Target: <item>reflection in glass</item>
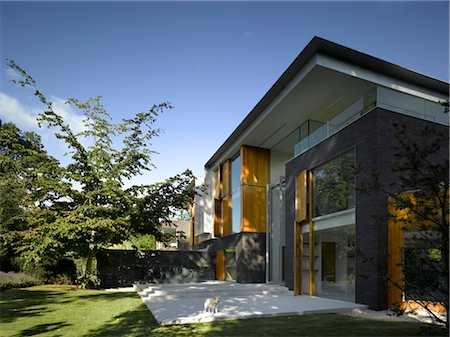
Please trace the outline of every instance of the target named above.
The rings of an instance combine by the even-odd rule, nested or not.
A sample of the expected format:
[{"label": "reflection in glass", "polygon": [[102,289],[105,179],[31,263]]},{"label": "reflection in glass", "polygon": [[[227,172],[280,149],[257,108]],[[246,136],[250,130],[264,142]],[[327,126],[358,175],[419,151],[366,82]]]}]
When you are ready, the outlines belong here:
[{"label": "reflection in glass", "polygon": [[236,252],[234,248],[229,248],[231,249],[227,249],[224,251],[225,263],[225,279],[228,281],[232,280],[236,280]]},{"label": "reflection in glass", "polygon": [[355,302],[355,251],[354,247],[355,229],[354,224],[319,230],[314,232],[314,273],[315,295],[323,297]]},{"label": "reflection in glass", "polygon": [[418,300],[436,302],[445,300],[445,294],[439,292],[439,281],[442,262],[441,245],[441,236],[438,230],[409,229],[404,231],[404,261],[403,265],[404,269],[405,295],[407,300]]},{"label": "reflection in glass", "polygon": [[313,171],[314,175],[314,217],[320,216],[348,209],[353,208],[355,204],[354,185],[354,151],[350,151],[341,156],[318,167]]},{"label": "reflection in glass", "polygon": [[241,157],[237,156],[232,162],[231,167],[231,196],[232,200],[231,211],[231,225],[232,233],[236,233],[240,232],[241,228],[241,202],[240,185],[241,161]]},{"label": "reflection in glass", "polygon": [[302,260],[302,278],[301,276],[302,282],[302,291],[301,289],[302,294],[308,294],[309,296],[309,280],[310,282],[309,275],[310,265],[309,258],[310,254],[309,235],[310,235],[309,230],[309,225],[304,225],[304,229],[308,231],[303,231],[302,235],[303,237]]}]

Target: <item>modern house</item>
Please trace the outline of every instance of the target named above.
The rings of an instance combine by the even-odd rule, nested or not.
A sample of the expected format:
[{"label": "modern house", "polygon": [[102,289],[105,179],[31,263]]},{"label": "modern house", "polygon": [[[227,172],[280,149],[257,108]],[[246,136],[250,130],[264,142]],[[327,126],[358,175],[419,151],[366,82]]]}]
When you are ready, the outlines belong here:
[{"label": "modern house", "polygon": [[[419,133],[424,126],[433,126],[448,134],[449,118],[442,103],[449,100],[449,84],[323,39],[315,37],[311,41],[228,138],[205,164],[205,182],[207,188],[195,214],[195,247],[216,251],[216,278],[244,282],[274,282],[284,284],[298,294],[305,294],[345,300],[369,305],[373,310],[385,309],[388,305],[389,288],[384,277],[388,271],[388,224],[379,222],[373,215],[387,213],[388,199],[384,193],[365,194],[356,187],[370,178],[372,171],[380,172],[380,180],[388,182],[400,179],[391,169],[393,154],[390,149],[395,140],[393,134],[395,123],[404,124],[410,134]],[[448,156],[448,139],[442,145],[442,156]],[[356,246],[362,254],[356,254]],[[356,174],[354,167],[361,168]],[[364,257],[370,257],[370,264]]]}]

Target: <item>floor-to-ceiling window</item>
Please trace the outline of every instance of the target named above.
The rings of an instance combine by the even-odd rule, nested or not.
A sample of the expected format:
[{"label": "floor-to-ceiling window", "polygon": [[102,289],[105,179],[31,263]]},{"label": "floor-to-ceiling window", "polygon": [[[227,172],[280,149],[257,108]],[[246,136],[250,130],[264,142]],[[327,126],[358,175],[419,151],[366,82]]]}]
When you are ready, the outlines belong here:
[{"label": "floor-to-ceiling window", "polygon": [[232,192],[231,198],[232,202],[231,209],[231,227],[232,233],[237,233],[241,231],[241,183],[240,179],[241,167],[241,158],[239,155],[232,161],[231,168],[231,194]]},{"label": "floor-to-ceiling window", "polygon": [[284,281],[284,263],[285,223],[284,204],[285,182],[283,179],[281,182],[270,186],[269,195],[269,230],[268,235],[269,271],[268,277],[270,282],[276,282],[280,283]]},{"label": "floor-to-ceiling window", "polygon": [[318,167],[313,170],[313,213],[314,243],[314,295],[344,300],[355,301],[355,264],[354,260],[355,224],[355,215],[354,211],[355,203],[354,168],[354,151],[350,151]]}]

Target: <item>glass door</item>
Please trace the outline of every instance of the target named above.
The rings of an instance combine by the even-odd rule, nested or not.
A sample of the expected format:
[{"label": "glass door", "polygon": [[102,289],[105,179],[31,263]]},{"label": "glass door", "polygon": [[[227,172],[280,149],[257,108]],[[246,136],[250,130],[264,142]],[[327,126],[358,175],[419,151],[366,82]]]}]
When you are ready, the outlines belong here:
[{"label": "glass door", "polygon": [[268,222],[267,235],[268,269],[268,281],[275,283],[284,283],[284,262],[285,240],[285,209],[284,205],[285,183],[283,177],[279,183],[268,186]]}]

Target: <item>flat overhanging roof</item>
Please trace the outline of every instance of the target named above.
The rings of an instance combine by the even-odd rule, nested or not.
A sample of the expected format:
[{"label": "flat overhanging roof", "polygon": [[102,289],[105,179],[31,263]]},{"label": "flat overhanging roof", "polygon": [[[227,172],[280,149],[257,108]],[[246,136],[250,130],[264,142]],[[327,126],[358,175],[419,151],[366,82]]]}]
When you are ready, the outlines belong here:
[{"label": "flat overhanging roof", "polygon": [[375,72],[431,91],[442,95],[448,98],[449,90],[449,84],[445,82],[419,73],[394,64],[360,52],[324,39],[315,36],[257,104],[207,162],[204,167],[212,167],[217,161],[227,150],[242,134],[263,112],[269,105],[294,78],[308,63],[315,55],[323,55]]}]

